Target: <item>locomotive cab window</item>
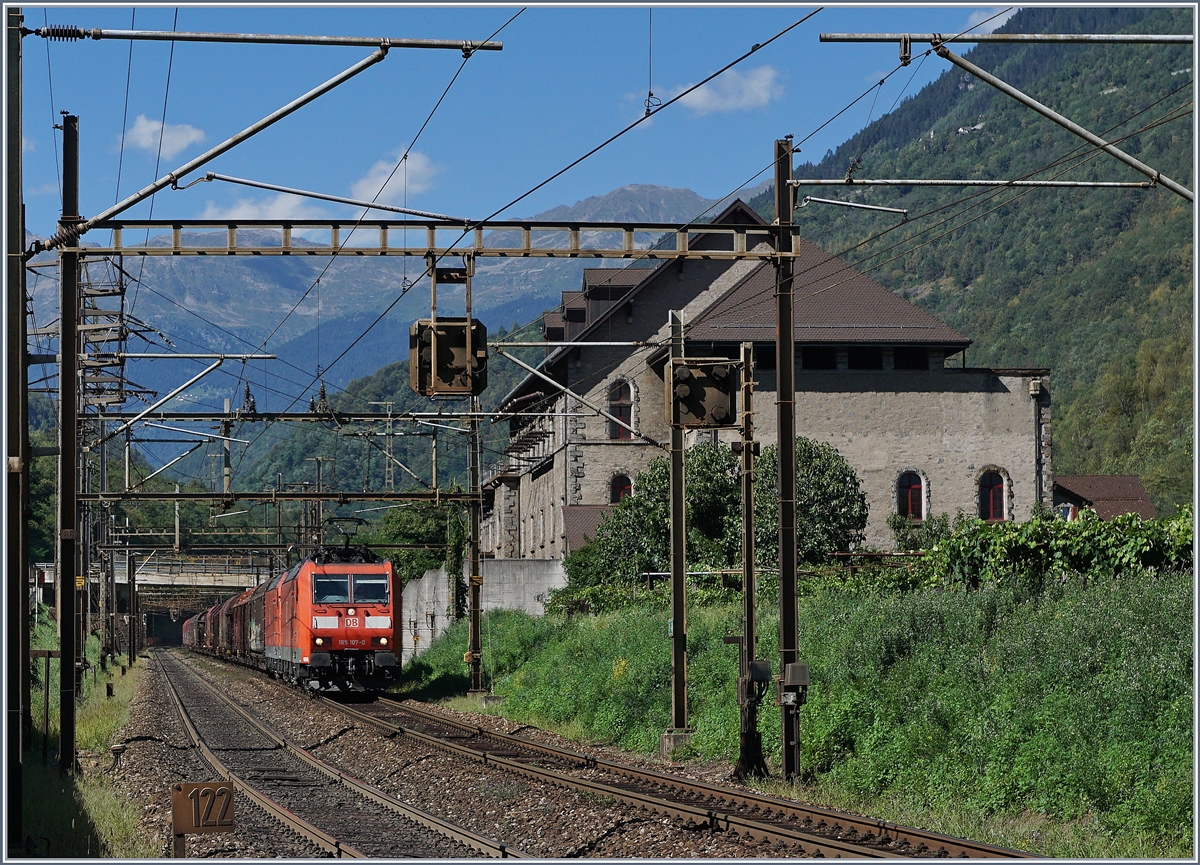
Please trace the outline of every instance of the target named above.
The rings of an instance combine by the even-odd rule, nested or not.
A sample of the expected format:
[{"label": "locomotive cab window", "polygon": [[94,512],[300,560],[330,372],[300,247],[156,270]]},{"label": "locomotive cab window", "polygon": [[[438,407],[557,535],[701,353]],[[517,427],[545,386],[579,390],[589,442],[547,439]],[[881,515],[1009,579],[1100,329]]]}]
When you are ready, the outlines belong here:
[{"label": "locomotive cab window", "polygon": [[348,603],[350,598],[349,593],[349,576],[345,574],[331,574],[316,572],[313,580],[314,592],[314,603],[320,604],[327,603]]},{"label": "locomotive cab window", "polygon": [[386,603],[388,599],[388,578],[386,573],[369,573],[365,574],[352,574],[354,603]]}]

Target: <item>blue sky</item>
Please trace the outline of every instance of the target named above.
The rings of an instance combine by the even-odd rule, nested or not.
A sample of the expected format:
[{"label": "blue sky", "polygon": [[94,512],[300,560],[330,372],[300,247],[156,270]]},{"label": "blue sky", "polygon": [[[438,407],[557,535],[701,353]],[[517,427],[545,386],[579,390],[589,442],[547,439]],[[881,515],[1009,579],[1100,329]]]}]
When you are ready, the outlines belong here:
[{"label": "blue sky", "polygon": [[[370,54],[366,48],[176,43],[163,119],[170,44],[135,42],[112,40],[49,43],[33,35],[24,39],[24,121],[27,228],[42,235],[51,233],[60,210],[55,124],[62,109],[79,115],[81,134],[81,211],[92,216]],[[468,218],[482,218],[534,186],[643,114],[649,81],[649,6],[530,7],[502,31],[503,52],[478,52],[468,63],[380,200]],[[805,138],[898,64],[895,44],[820,44],[819,32],[957,32],[997,13],[988,30],[1009,17],[1003,6],[830,6],[685,100],[678,102],[505,213],[522,217],[635,182],[687,188],[711,199],[729,194],[770,163],[773,140],[787,134]],[[463,61],[458,51],[395,50],[381,63],[201,169],[251,179],[345,196],[372,198]],[[508,20],[520,6],[427,6],[326,8],[180,6],[176,7],[25,7],[26,27],[68,23],[90,28],[289,33],[483,40]],[[756,7],[660,7],[653,9],[653,91],[665,101],[817,8],[776,4]],[[346,218],[353,208],[220,183],[204,183],[184,191],[163,191],[154,203],[154,217]],[[892,76],[877,98],[869,97],[804,143],[800,161],[819,157],[949,67],[934,55]],[[148,202],[125,215],[146,217]],[[161,130],[162,155],[154,171]]]}]

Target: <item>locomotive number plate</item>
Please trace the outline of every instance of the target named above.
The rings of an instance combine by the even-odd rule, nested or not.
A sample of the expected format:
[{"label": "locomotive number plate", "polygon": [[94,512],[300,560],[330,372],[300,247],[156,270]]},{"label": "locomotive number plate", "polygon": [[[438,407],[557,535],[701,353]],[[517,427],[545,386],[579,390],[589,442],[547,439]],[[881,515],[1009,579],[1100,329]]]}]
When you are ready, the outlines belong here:
[{"label": "locomotive number plate", "polygon": [[233,786],[223,782],[177,783],[171,786],[173,830],[174,834],[188,834],[230,832],[235,830]]},{"label": "locomotive number plate", "polygon": [[344,620],[344,626],[348,628],[356,628],[360,627],[360,619],[357,617],[346,617]]}]

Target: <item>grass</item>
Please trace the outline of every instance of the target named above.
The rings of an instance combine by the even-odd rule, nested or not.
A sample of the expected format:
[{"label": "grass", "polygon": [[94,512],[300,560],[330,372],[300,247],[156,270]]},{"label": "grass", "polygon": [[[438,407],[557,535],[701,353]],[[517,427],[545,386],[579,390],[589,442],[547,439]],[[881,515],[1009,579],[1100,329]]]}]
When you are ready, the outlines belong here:
[{"label": "grass", "polygon": [[[801,716],[801,786],[768,785],[764,790],[1048,856],[1113,858],[1193,856],[1192,576],[1186,574],[1136,575],[1101,583],[1054,582],[1035,594],[1019,586],[992,586],[973,592],[924,590],[905,593],[819,589],[800,600],[801,659],[812,666],[813,684]],[[511,612],[489,614],[484,624],[485,683],[507,699],[489,712],[576,738],[653,754],[670,719],[670,664],[665,610],[632,609],[598,616],[538,619]],[[689,746],[678,757],[732,763],[737,750],[736,651],[722,637],[740,632],[740,610],[733,604],[688,610]],[[477,700],[465,700],[464,621],[453,627],[404,671],[403,693],[423,699],[448,699],[455,708],[483,711]],[[759,712],[767,759],[778,764],[780,715],[769,696]],[[777,662],[777,613],[765,605],[759,613],[759,656]]]},{"label": "grass", "polygon": [[[149,840],[140,829],[141,810],[117,790],[104,770],[112,763],[108,752],[117,732],[128,722],[129,708],[139,684],[144,665],[135,665],[124,677],[111,667],[108,673],[86,674],[83,681],[83,693],[76,705],[76,746],[84,772],[65,776],[58,770],[59,694],[58,660],[51,660],[48,765],[42,762],[44,661],[35,658],[31,697],[34,728],[23,761],[23,849],[13,854],[57,859],[86,857],[123,858],[148,858],[160,855],[157,844]],[[34,648],[58,649],[53,623],[44,616],[44,607],[30,642]],[[88,642],[88,656],[98,657],[98,642],[92,637]],[[105,684],[112,683],[115,697],[107,698]]]}]

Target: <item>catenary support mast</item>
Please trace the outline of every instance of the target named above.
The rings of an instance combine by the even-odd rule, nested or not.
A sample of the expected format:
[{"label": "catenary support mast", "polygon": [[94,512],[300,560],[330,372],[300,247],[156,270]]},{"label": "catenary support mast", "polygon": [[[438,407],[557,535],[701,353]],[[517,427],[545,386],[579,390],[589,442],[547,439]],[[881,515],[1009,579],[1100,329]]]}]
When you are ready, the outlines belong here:
[{"label": "catenary support mast", "polygon": [[[782,703],[786,695],[784,683],[788,666],[798,661],[797,550],[796,528],[795,385],[794,291],[793,286],[793,192],[791,188],[793,151],[792,138],[788,137],[775,142],[775,199],[777,223],[776,247],[777,259],[777,300],[776,333],[778,461],[778,531],[780,584],[779,637],[781,678],[778,695]],[[782,776],[785,781],[793,781],[799,773],[799,739],[797,706],[784,703],[782,707]]]}]

